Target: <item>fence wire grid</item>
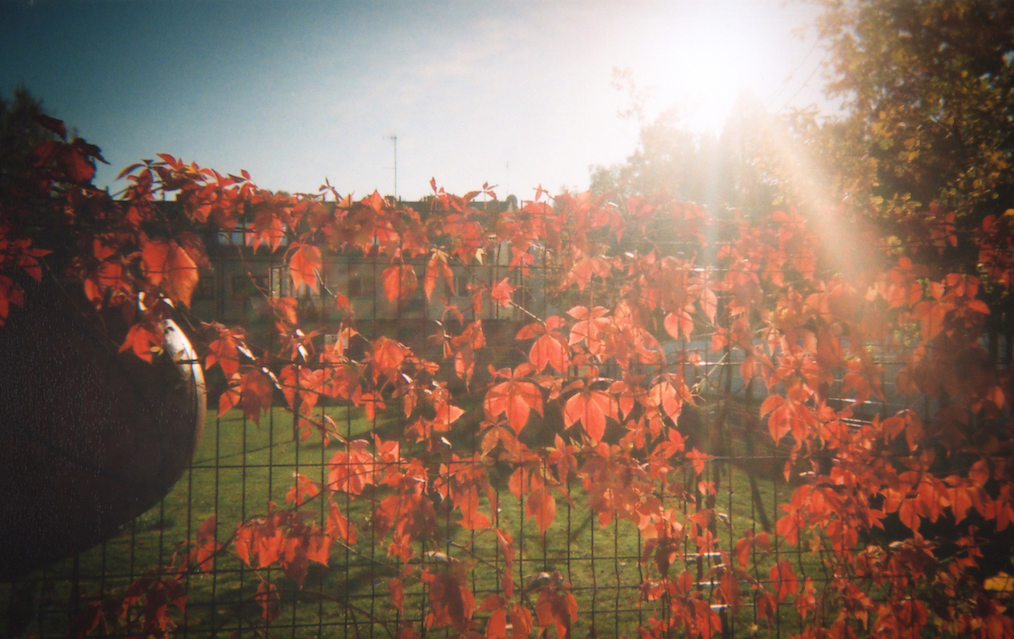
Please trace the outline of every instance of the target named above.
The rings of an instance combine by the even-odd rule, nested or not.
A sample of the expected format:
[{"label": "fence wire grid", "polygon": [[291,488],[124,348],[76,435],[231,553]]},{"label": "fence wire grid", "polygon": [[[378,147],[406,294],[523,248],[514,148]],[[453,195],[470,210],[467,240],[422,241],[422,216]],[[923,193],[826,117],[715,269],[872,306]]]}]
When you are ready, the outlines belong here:
[{"label": "fence wire grid", "polygon": [[[307,438],[282,399],[256,423],[234,409],[220,416],[210,408],[203,436],[189,469],[160,504],[125,526],[114,539],[1,587],[4,637],[66,637],[85,606],[118,591],[158,567],[171,564],[183,541],[196,539],[202,523],[215,516],[214,540],[229,542],[236,523],[268,515],[269,503],[282,505],[292,500],[297,475],[325,484],[336,469],[333,460],[344,444],[313,432]],[[356,539],[333,544],[327,566],[311,564],[301,589],[277,568],[255,569],[227,551],[216,556],[208,570],[182,574],[186,608],[175,612],[172,636],[393,637],[404,624],[421,628],[424,635],[444,636],[448,631],[427,631],[428,591],[424,584],[406,590],[401,612],[390,604],[389,582],[405,568],[370,524],[380,497],[366,489],[356,501],[346,497],[345,514],[356,529]],[[748,531],[773,537],[771,563],[790,560],[800,580],[826,581],[825,568],[803,543],[790,547],[773,528],[794,487],[782,473],[789,453],[768,437],[757,412],[766,392],[761,381],[740,379],[740,361],[729,348],[712,353],[709,334],[665,345],[669,354],[697,351],[701,361],[684,368],[699,405],[686,408],[678,424],[688,443],[713,455],[700,475],[686,471],[681,480],[690,488],[681,496],[659,495],[666,505],[690,513],[713,508],[717,514],[710,528],[727,551]],[[579,480],[572,476],[552,526],[543,535],[506,484],[517,465],[503,461],[488,469],[498,505],[491,525],[509,531],[514,540],[513,576],[522,601],[533,607],[535,589],[558,578],[570,583],[579,613],[571,637],[633,637],[653,613],[641,585],[654,558],[642,555],[645,545],[635,524],[618,516],[598,519]],[[360,269],[338,262],[324,280],[321,300],[303,300],[311,306],[333,307],[324,297],[336,290],[355,293],[351,302],[360,307],[356,327],[366,336],[392,335],[424,351],[435,320],[419,293],[410,302],[378,309],[379,286],[348,275]],[[489,595],[503,595],[500,578],[508,563],[494,535],[453,525],[459,514],[441,507],[437,498],[434,512],[448,538],[409,561],[427,565],[434,572],[467,563],[470,587],[477,606]],[[398,407],[384,409],[368,420],[362,408],[320,402],[313,414],[334,421],[347,441],[402,440],[405,424]],[[771,625],[760,618],[748,595],[744,606],[734,613],[714,599],[710,601],[722,621],[715,634],[725,637],[786,637],[801,630],[794,605],[780,606]],[[502,312],[485,320],[487,344],[482,364],[520,362],[526,350],[514,337],[526,316]],[[446,436],[463,457],[442,466],[445,482],[460,464],[473,463],[463,454],[477,449],[481,403],[465,404],[466,413]],[[256,315],[256,299],[241,299],[228,289],[234,275],[226,267],[216,274],[208,298],[221,316],[229,304],[242,304],[234,320]],[[718,553],[697,553],[687,540],[681,559],[697,578],[695,587],[710,593],[709,569],[722,560]],[[548,275],[533,267],[530,281],[512,280],[522,289],[533,290],[532,309],[541,318],[560,311],[545,290]],[[870,402],[857,416],[893,415],[895,361],[882,351],[884,402]],[[270,624],[263,622],[257,597],[263,576],[278,588],[280,612]],[[269,277],[268,288],[285,295],[285,277],[267,263],[256,277]],[[508,272],[497,260],[483,276],[495,281]],[[310,501],[320,523],[329,516],[323,500]],[[533,432],[534,443],[552,445],[552,434]],[[769,583],[767,572],[754,569],[757,582]],[[385,468],[378,461],[368,471],[379,477]],[[702,480],[713,484],[704,492],[693,485]],[[489,616],[479,608],[476,619]],[[345,474],[358,472],[350,463]]]}]

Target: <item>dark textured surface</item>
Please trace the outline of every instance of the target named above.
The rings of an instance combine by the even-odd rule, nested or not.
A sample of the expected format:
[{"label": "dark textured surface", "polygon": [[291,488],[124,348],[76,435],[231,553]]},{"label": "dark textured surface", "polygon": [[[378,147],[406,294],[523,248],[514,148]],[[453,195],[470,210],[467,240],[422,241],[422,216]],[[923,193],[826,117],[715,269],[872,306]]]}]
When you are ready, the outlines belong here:
[{"label": "dark textured surface", "polygon": [[168,323],[166,351],[149,364],[128,352],[117,352],[122,333],[108,315],[100,317],[63,288],[49,285],[29,293],[24,307],[12,307],[6,326],[0,327],[0,496],[0,580],[14,579],[53,560],[78,552],[111,537],[119,527],[157,503],[187,468],[204,422],[204,384],[199,365],[186,362],[194,357],[178,328]]}]

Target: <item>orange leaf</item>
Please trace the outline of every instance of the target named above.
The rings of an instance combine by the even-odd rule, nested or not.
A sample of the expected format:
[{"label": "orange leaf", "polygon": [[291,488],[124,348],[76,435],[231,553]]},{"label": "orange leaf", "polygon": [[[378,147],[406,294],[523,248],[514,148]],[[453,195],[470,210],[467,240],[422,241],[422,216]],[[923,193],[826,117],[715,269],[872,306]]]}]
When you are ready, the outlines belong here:
[{"label": "orange leaf", "polygon": [[917,532],[920,524],[920,518],[915,505],[914,500],[906,499],[900,503],[898,510],[898,515],[901,522],[914,532]]},{"label": "orange leaf", "polygon": [[487,622],[486,629],[486,639],[502,639],[507,637],[506,628],[507,630],[506,615],[506,610],[502,609],[498,609],[493,611]]},{"label": "orange leaf", "polygon": [[189,306],[193,291],[199,279],[197,265],[184,249],[171,240],[158,239],[147,242],[142,250],[141,262],[147,279],[152,285],[160,286],[163,292],[171,299]]},{"label": "orange leaf", "polygon": [[23,291],[13,280],[8,277],[0,275],[0,326],[4,325],[5,320],[8,316],[11,304],[23,305],[24,297]]},{"label": "orange leaf", "polygon": [[430,301],[438,279],[443,278],[447,291],[448,298],[454,293],[453,273],[447,262],[447,255],[441,251],[434,251],[432,256],[427,265],[424,281],[424,290],[427,300]]},{"label": "orange leaf", "polygon": [[123,352],[130,349],[140,358],[150,363],[154,352],[158,352],[161,348],[163,337],[160,328],[151,326],[146,324],[135,324],[130,328],[126,337],[123,343],[120,347],[119,352]]},{"label": "orange leaf", "polygon": [[555,499],[545,487],[541,487],[532,491],[526,502],[526,511],[529,519],[534,517],[538,528],[541,534],[545,534],[547,529],[552,523],[556,515],[556,504]]},{"label": "orange leaf", "polygon": [[983,488],[990,478],[990,472],[988,464],[985,459],[978,459],[972,466],[968,473],[969,478],[975,487],[979,488]]},{"label": "orange leaf", "polygon": [[243,376],[240,386],[241,398],[241,406],[246,416],[259,424],[259,419],[262,412],[270,410],[273,400],[274,385],[270,377],[260,370],[252,370]]},{"label": "orange leaf", "polygon": [[383,285],[386,298],[391,302],[398,300],[407,300],[411,298],[417,287],[417,277],[413,266],[401,264],[392,266],[384,270],[382,274]]},{"label": "orange leaf", "polygon": [[399,578],[392,578],[389,582],[389,591],[392,603],[398,610],[402,614],[404,614],[404,588],[402,580]]},{"label": "orange leaf", "polygon": [[783,602],[790,595],[795,595],[798,591],[798,580],[788,560],[781,560],[770,570],[770,578],[775,587],[777,596],[779,602]]},{"label": "orange leaf", "polygon": [[511,295],[518,287],[510,285],[506,277],[492,287],[490,295],[493,300],[502,307],[506,308],[511,305]]},{"label": "orange leaf", "polygon": [[681,334],[688,340],[693,330],[693,320],[690,314],[685,311],[681,310],[667,314],[664,320],[664,325],[667,332],[675,339],[679,339]]},{"label": "orange leaf", "polygon": [[338,508],[337,504],[331,502],[330,510],[328,516],[326,531],[329,536],[334,539],[340,539],[350,545],[354,545],[357,540],[356,530],[354,525],[348,521]]},{"label": "orange leaf", "polygon": [[541,415],[543,411],[542,406],[542,395],[538,388],[532,383],[511,380],[493,386],[487,393],[484,404],[487,415],[493,420],[500,415],[506,415],[508,423],[515,433],[519,433],[526,423],[530,413],[533,409]]},{"label": "orange leaf", "polygon": [[529,610],[517,603],[513,602],[509,604],[509,613],[513,631],[512,639],[525,639],[530,636],[533,626],[533,619]]},{"label": "orange leaf", "polygon": [[652,386],[649,392],[649,397],[653,403],[657,406],[674,421],[678,418],[682,410],[682,399],[679,392],[673,384],[667,379],[663,377],[660,382]]},{"label": "orange leaf", "polygon": [[294,251],[289,262],[289,271],[293,284],[294,289],[298,290],[304,284],[315,293],[319,293],[318,284],[318,277],[322,264],[320,249],[315,246],[294,244],[293,247]]},{"label": "orange leaf", "polygon": [[232,332],[223,330],[219,337],[208,345],[208,354],[206,355],[205,368],[209,368],[217,363],[221,368],[227,378],[231,378],[239,370],[239,354],[237,341],[234,337]]},{"label": "orange leaf", "polygon": [[529,355],[529,360],[540,373],[548,365],[553,367],[558,372],[564,372],[569,365],[569,355],[566,343],[562,336],[554,331],[545,333],[532,345]]},{"label": "orange leaf", "polygon": [[607,415],[618,422],[617,406],[613,397],[606,392],[585,390],[570,397],[564,407],[564,421],[567,428],[580,421],[589,437],[596,442],[600,441],[605,433]]},{"label": "orange leaf", "polygon": [[262,580],[259,585],[255,597],[255,601],[260,605],[262,612],[262,617],[265,623],[269,623],[275,619],[281,613],[280,596],[274,585]]}]

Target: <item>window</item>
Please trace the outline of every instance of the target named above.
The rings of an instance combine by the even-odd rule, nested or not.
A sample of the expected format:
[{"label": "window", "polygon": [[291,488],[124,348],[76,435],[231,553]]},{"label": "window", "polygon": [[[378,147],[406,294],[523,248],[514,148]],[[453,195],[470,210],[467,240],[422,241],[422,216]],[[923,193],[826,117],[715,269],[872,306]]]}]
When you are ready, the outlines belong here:
[{"label": "window", "polygon": [[258,296],[263,292],[266,292],[268,284],[267,277],[262,275],[258,276],[238,275],[232,277],[232,299],[247,299]]},{"label": "window", "polygon": [[215,297],[215,275],[211,273],[208,273],[200,276],[197,286],[193,293],[193,300],[213,300]]},{"label": "window", "polygon": [[348,281],[348,294],[349,298],[373,298],[375,294],[375,283],[371,272],[368,274],[350,274]]},{"label": "window", "polygon": [[[220,245],[251,246],[253,242],[254,232],[244,225],[238,225],[230,231],[220,230],[217,236],[217,243]],[[287,246],[288,238],[283,234],[281,239],[280,246]]]}]

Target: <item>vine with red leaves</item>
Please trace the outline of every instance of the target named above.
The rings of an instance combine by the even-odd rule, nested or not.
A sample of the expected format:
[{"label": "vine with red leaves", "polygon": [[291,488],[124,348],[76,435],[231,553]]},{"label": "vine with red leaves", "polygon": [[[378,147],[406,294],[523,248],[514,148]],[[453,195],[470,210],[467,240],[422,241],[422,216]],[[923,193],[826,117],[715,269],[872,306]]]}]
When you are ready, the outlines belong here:
[{"label": "vine with red leaves", "polygon": [[[247,342],[243,328],[204,323],[199,344],[206,368],[220,368],[229,385],[217,400],[220,414],[235,408],[257,423],[280,388],[302,437],[339,442],[324,482],[297,475],[285,504],[266,504],[262,515],[238,522],[206,521],[172,562],[131,584],[118,599],[88,606],[77,620],[78,637],[103,627],[137,636],[169,636],[174,610],[185,610],[181,575],[209,571],[224,552],[237,557],[261,579],[255,598],[264,625],[279,615],[278,578],[301,587],[311,564],[329,565],[335,546],[352,547],[364,532],[349,512],[353,504],[373,504],[369,525],[398,569],[386,582],[389,611],[372,621],[405,639],[442,627],[453,635],[521,638],[537,631],[567,638],[583,611],[563,575],[542,573],[520,588],[514,581],[519,545],[497,518],[500,479],[544,535],[577,489],[600,526],[627,520],[640,532],[643,575],[639,598],[648,618],[637,630],[643,637],[716,636],[728,622],[722,612],[752,606],[759,631],[778,622],[780,608],[795,607],[799,637],[1014,636],[1009,579],[1014,493],[1009,374],[985,348],[989,295],[1010,295],[1012,214],[988,218],[966,239],[978,252],[977,270],[949,270],[924,259],[925,246],[906,251],[857,235],[873,251],[847,274],[835,268],[826,244],[806,218],[790,208],[762,215],[718,214],[666,197],[538,193],[518,208],[480,205],[477,198],[495,199],[492,187],[457,197],[434,185],[425,215],[375,194],[354,202],[326,184],[316,195],[280,195],[257,188],[246,173],[226,175],[166,155],[125,168],[129,187],[116,199],[90,185],[99,149],[78,140],[47,142],[35,154],[35,172],[18,199],[5,198],[0,223],[0,321],[17,311],[34,279],[72,277],[95,306],[120,310],[131,327],[121,348],[148,360],[161,343],[160,319],[186,311],[208,256],[195,229],[208,225],[227,231],[241,226],[250,233],[250,251],[283,247],[293,289],[322,294],[320,273],[327,254],[358,253],[382,264],[382,293],[389,301],[407,300],[421,286],[428,303],[453,282],[454,269],[481,275],[482,260],[508,246],[510,277],[470,280],[471,309],[447,303],[437,336],[443,358],[433,362],[389,336],[378,336],[355,355],[347,346],[358,326],[350,311],[331,333],[340,337],[321,347],[319,327],[304,326],[298,297],[270,297],[278,341],[273,350]],[[736,410],[766,427],[766,446],[784,456],[783,476],[795,487],[770,531],[731,534],[709,471],[719,454],[680,421],[681,414],[709,402],[725,420]],[[404,437],[349,440],[314,409],[321,402],[363,407],[368,417],[398,407]],[[519,312],[515,365],[478,367],[488,346],[481,311],[491,305]],[[701,360],[716,355],[736,364],[738,378],[760,405],[737,399],[719,384],[690,384],[707,376]],[[492,565],[447,542],[451,527],[494,538],[502,561]],[[933,249],[958,243],[951,217],[929,211],[918,219]],[[516,284],[540,263],[554,266],[541,285],[559,304],[527,304],[541,293]],[[822,563],[823,578],[801,577],[788,548],[799,548]],[[405,620],[407,592],[425,592],[427,611],[419,627]],[[477,601],[470,581],[474,572],[490,572],[498,591]],[[884,396],[885,360],[901,358],[894,397]],[[472,435],[476,448],[452,448],[447,433]],[[168,217],[155,198],[174,194],[179,216]],[[697,558],[707,553],[719,558],[701,575]],[[892,410],[859,414],[871,398]],[[409,261],[426,263],[422,284]],[[335,308],[348,311],[348,299],[336,292]],[[999,567],[987,547],[1007,553]],[[216,541],[216,526],[233,533]]]}]

